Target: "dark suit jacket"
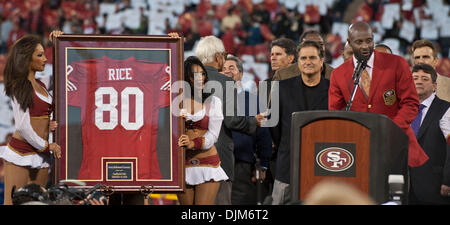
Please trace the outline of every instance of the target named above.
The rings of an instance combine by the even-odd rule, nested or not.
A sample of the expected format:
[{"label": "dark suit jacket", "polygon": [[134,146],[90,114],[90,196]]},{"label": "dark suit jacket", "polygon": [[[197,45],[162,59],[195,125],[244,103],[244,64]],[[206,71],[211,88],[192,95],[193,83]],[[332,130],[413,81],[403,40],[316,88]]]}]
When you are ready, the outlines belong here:
[{"label": "dark suit jacket", "polygon": [[423,165],[419,167],[411,168],[411,182],[413,193],[418,200],[424,203],[439,204],[450,204],[450,197],[442,197],[440,194],[441,185],[444,184],[450,186],[450,146],[448,145],[439,125],[439,121],[448,109],[450,107],[450,103],[440,99],[436,96],[431,105],[422,123],[417,136],[417,139],[419,143],[429,157],[429,160]]},{"label": "dark suit jacket", "polygon": [[[278,143],[275,143],[278,147],[275,179],[285,183],[290,183],[290,136],[292,113],[295,112],[308,110],[306,104],[303,100],[304,99],[302,81],[301,75],[292,78],[280,81],[279,86],[279,110],[280,120],[277,126],[276,126],[270,131],[280,134],[280,138]],[[328,106],[328,97],[329,81],[322,76],[318,87],[316,101],[310,110],[327,110]]]},{"label": "dark suit jacket", "polygon": [[[205,66],[208,75],[208,82],[213,81],[219,82],[222,88],[222,93],[214,89],[213,94],[222,100],[224,118],[219,135],[218,140],[215,144],[221,161],[221,166],[231,181],[234,179],[234,162],[235,158],[233,153],[234,147],[234,143],[232,137],[232,130],[244,133],[251,135],[256,131],[257,125],[256,119],[254,117],[236,116],[237,114],[236,100],[237,93],[235,88],[231,89],[227,88],[226,84],[228,81],[229,88],[231,83],[235,84],[233,79],[218,72],[218,70],[210,66]],[[227,99],[227,93],[228,92],[233,91],[233,95],[228,93],[229,96],[234,96],[235,99]],[[208,83],[205,88],[208,88]]]},{"label": "dark suit jacket", "polygon": [[[268,168],[271,155],[272,155],[272,143],[269,128],[267,127],[258,127],[253,135],[249,135],[234,131],[232,132],[234,143],[234,152],[236,160],[245,162],[251,164],[255,164],[256,160],[255,155],[260,159],[260,165]],[[242,91],[237,95],[241,98],[238,98],[238,108],[242,108],[242,110],[245,110],[245,115],[247,116],[252,115],[249,113],[259,113],[258,104],[250,104],[250,101],[258,101],[257,96],[253,94],[246,91]],[[242,99],[245,102],[241,102]]]}]

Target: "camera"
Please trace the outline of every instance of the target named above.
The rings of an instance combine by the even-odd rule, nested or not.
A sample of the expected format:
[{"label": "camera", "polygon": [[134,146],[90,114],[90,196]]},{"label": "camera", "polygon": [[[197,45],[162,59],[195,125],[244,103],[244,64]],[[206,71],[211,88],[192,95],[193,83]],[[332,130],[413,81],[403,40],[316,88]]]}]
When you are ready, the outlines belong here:
[{"label": "camera", "polygon": [[90,202],[90,200],[94,200],[95,199],[99,201],[100,202],[101,202],[106,205],[107,203],[106,197],[104,196],[102,192],[94,191],[85,198],[83,206],[84,205],[91,205]]},{"label": "camera", "polygon": [[96,200],[106,205],[107,203],[106,197],[104,195],[101,191],[97,191],[103,186],[100,184],[98,184],[89,189],[72,188],[63,182],[57,184],[50,187],[46,190],[39,185],[32,183],[20,188],[15,192],[16,187],[14,186],[11,194],[12,196],[12,200],[14,205],[19,205],[33,203],[40,203],[50,205],[91,205],[90,200]]},{"label": "camera", "polygon": [[20,205],[32,202],[40,202],[42,203],[49,204],[48,197],[47,193],[46,193],[44,188],[43,188],[37,184],[32,183],[20,188],[16,191],[16,186],[14,185],[11,193],[12,201],[13,205]]},{"label": "camera", "polygon": [[34,202],[34,204],[40,203],[50,205],[91,205],[90,201],[95,199],[102,203],[106,205],[107,203],[106,198],[101,191],[96,191],[103,185],[98,184],[93,187],[89,189],[72,188],[64,183],[60,183],[50,187],[46,190],[37,184],[29,184],[15,191],[15,186],[13,187],[12,196],[12,200],[14,205],[30,204]]},{"label": "camera", "polygon": [[107,204],[106,199],[102,192],[96,190],[103,185],[98,184],[88,190],[76,188],[71,188],[64,184],[58,184],[48,189],[48,194],[50,202],[51,200],[55,204],[79,204],[81,201],[81,205],[90,205],[89,201],[95,199],[101,202],[106,205]]}]

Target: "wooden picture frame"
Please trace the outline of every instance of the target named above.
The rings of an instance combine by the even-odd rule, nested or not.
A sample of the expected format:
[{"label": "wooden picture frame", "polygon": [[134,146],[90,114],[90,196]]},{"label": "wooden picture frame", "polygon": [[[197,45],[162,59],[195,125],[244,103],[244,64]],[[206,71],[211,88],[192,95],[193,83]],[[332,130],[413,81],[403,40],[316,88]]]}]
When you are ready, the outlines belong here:
[{"label": "wooden picture frame", "polygon": [[173,38],[168,36],[96,35],[61,35],[55,39],[54,53],[55,115],[58,125],[55,135],[55,141],[61,146],[62,157],[54,163],[54,183],[65,181],[70,187],[83,188],[90,188],[100,183],[105,188],[116,191],[126,191],[176,192],[184,190],[184,152],[177,146],[177,141],[184,129],[182,119],[172,114],[172,100],[175,96],[170,91],[170,84],[183,79],[183,38]]}]

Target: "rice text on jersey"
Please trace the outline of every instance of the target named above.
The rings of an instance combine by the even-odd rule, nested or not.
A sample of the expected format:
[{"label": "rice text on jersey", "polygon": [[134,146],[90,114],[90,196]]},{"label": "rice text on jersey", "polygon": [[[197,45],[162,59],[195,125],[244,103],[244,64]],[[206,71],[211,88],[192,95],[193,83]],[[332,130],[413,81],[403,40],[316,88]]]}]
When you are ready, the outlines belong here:
[{"label": "rice text on jersey", "polygon": [[132,73],[132,68],[108,68],[108,80],[133,80]]}]

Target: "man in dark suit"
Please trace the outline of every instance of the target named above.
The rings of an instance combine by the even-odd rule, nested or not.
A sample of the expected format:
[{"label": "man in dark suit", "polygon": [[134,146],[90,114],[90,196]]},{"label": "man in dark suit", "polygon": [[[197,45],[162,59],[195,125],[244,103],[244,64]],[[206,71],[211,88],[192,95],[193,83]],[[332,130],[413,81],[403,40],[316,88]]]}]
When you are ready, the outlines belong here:
[{"label": "man in dark suit", "polygon": [[330,81],[329,98],[329,110],[343,110],[351,97],[353,86],[352,75],[357,64],[357,58],[364,57],[367,61],[367,67],[361,72],[360,82],[351,106],[350,110],[354,111],[378,113],[386,115],[401,128],[405,131],[409,138],[409,143],[408,164],[413,167],[422,165],[428,158],[418,143],[410,126],[411,122],[417,114],[418,110],[419,102],[417,94],[408,64],[402,57],[396,55],[383,53],[374,51],[373,33],[370,25],[364,22],[356,22],[350,26],[348,33],[348,41],[353,50],[354,55],[352,60],[347,60],[337,68],[333,70]]},{"label": "man in dark suit", "polygon": [[[296,43],[292,39],[282,37],[271,42],[271,55],[270,62],[271,70],[276,73],[276,71],[285,68],[290,65],[295,64],[296,66],[297,58],[297,53],[296,49],[297,47]],[[276,145],[272,145],[272,156],[270,160],[268,179],[271,183],[271,186],[273,186],[274,179],[274,175],[276,172],[276,157],[278,149]],[[270,103],[271,95],[272,82],[273,76],[266,79],[259,87],[264,89],[263,85],[266,84],[267,98],[267,103]],[[279,134],[271,134],[272,140],[279,139]]]},{"label": "man in dark suit", "polygon": [[[289,66],[293,65],[297,65],[297,53],[296,49],[297,47],[294,41],[290,39],[286,38],[280,38],[271,42],[271,53],[270,62],[271,70],[275,72],[283,69]],[[270,102],[270,96],[272,85],[271,86],[272,81],[277,80],[281,80],[277,78],[274,79],[275,74],[274,76],[270,77],[265,80],[267,85],[267,89],[268,102]],[[297,75],[300,73],[298,71]]]},{"label": "man in dark suit", "polygon": [[[234,146],[235,164],[234,179],[232,187],[232,205],[256,205],[258,201],[262,202],[264,197],[268,194],[269,188],[269,184],[266,179],[266,171],[269,166],[269,161],[272,154],[272,143],[270,133],[268,127],[258,127],[253,135],[249,135],[236,131],[232,131]],[[223,73],[236,81],[236,86],[238,94],[237,100],[238,106],[238,115],[243,115],[248,116],[255,115],[258,111],[258,97],[242,88],[241,82],[244,70],[241,60],[234,56],[228,55],[224,66]],[[260,175],[257,178],[256,174]],[[261,187],[259,190],[257,186]]]},{"label": "man in dark suit", "polygon": [[427,64],[415,64],[412,70],[412,73],[420,101],[419,113],[411,125],[415,133],[419,143],[429,157],[429,160],[423,165],[419,167],[411,168],[410,172],[411,181],[410,200],[410,204],[450,204],[450,146],[446,139],[450,132],[450,103],[436,96],[437,78],[437,74],[433,67]]},{"label": "man in dark suit", "polygon": [[224,118],[219,135],[218,140],[215,144],[220,158],[222,167],[230,180],[221,183],[216,199],[216,204],[227,205],[231,205],[231,188],[234,177],[234,143],[232,137],[232,130],[237,131],[251,135],[255,132],[263,117],[258,115],[254,117],[237,116],[236,97],[236,90],[234,87],[234,80],[221,73],[225,61],[226,55],[225,49],[221,40],[214,36],[208,36],[202,38],[199,42],[195,51],[196,56],[200,59],[206,68],[208,79],[209,80],[205,87],[205,90],[214,90],[213,94],[222,100]]},{"label": "man in dark suit", "polygon": [[301,75],[288,79],[280,81],[279,86],[279,107],[280,121],[272,130],[276,133],[280,133],[280,140],[274,144],[279,145],[277,159],[275,180],[272,195],[273,200],[272,204],[289,204],[290,196],[289,186],[290,182],[290,135],[292,112],[311,110],[326,110],[328,106],[328,94],[329,82],[325,77],[321,76],[321,72],[324,58],[324,52],[318,43],[311,41],[306,41],[298,46],[298,63]]}]

